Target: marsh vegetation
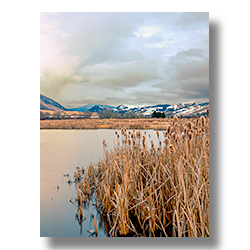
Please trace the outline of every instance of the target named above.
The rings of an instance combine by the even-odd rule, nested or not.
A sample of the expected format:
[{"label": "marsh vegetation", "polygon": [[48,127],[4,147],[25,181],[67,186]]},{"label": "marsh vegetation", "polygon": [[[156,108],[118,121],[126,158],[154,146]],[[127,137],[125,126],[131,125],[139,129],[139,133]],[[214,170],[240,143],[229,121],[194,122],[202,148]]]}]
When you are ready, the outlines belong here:
[{"label": "marsh vegetation", "polygon": [[[164,131],[156,131],[157,142],[152,141],[149,133],[135,130],[139,125],[129,132],[130,125],[121,122],[118,127],[122,128],[120,132],[115,132],[117,138],[113,148],[109,149],[105,140],[103,140],[103,157],[94,164],[90,164],[83,173],[76,171],[78,186],[75,198],[81,208],[85,203],[94,204],[99,213],[106,218],[109,226],[108,236],[139,236],[194,237],[209,237],[209,118],[202,117],[198,119],[180,119],[176,117],[167,120]],[[148,124],[155,123],[153,119],[142,125],[143,128],[148,128]],[[82,217],[80,207],[77,212]],[[159,135],[163,132],[163,137]]]}]

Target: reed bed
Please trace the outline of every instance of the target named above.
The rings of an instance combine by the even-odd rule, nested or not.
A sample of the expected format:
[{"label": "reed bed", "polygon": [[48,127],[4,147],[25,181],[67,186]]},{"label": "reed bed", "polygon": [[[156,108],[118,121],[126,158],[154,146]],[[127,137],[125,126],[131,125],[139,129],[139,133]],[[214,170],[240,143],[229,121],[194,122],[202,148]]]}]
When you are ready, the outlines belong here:
[{"label": "reed bed", "polygon": [[[80,200],[84,198],[84,203],[94,199],[98,210],[107,220],[109,224],[108,236],[155,236],[178,237],[209,237],[209,118],[187,119],[180,119],[174,117],[164,131],[156,131],[158,141],[156,145],[149,137],[146,132],[131,130],[121,129],[121,133],[116,132],[117,139],[113,149],[109,150],[104,139],[103,146],[104,155],[102,159],[86,168],[79,185]],[[164,140],[160,140],[160,133],[164,134]]]},{"label": "reed bed", "polygon": [[173,119],[142,119],[71,119],[49,120],[40,120],[40,129],[120,129],[124,128],[131,129],[149,129],[164,130],[166,127]]}]

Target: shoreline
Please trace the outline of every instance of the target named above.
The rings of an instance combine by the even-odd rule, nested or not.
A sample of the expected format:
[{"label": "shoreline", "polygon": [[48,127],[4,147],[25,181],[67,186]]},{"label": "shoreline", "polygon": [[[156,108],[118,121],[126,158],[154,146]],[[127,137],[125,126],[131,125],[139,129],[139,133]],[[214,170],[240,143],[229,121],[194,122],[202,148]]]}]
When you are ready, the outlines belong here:
[{"label": "shoreline", "polygon": [[[69,119],[47,120],[40,120],[40,129],[97,129],[120,129],[124,128],[129,129],[143,129],[148,130],[146,129],[159,130],[165,130],[169,125],[173,123],[173,118],[151,119],[146,118],[142,119]],[[179,118],[177,123],[184,124],[188,122],[193,122],[200,118]]]}]

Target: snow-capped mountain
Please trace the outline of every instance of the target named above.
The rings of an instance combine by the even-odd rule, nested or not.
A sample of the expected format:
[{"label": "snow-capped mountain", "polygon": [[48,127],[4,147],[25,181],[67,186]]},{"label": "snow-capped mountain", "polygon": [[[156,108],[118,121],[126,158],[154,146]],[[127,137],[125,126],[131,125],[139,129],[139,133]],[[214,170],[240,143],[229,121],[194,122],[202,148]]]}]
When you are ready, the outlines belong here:
[{"label": "snow-capped mountain", "polygon": [[159,112],[163,112],[168,116],[174,116],[172,115],[182,116],[201,115],[206,113],[209,108],[209,103],[207,102],[202,103],[194,102],[184,102],[186,103],[181,103],[172,105],[168,104],[162,104],[147,106],[134,106],[120,105],[116,107],[109,106],[105,105],[96,105],[89,109],[90,112],[98,112],[107,110],[111,111],[115,113],[119,113],[124,114],[130,112],[136,113],[138,115],[147,116],[151,116],[151,115],[154,111]]},{"label": "snow-capped mountain", "polygon": [[120,105],[113,109],[113,113],[114,112],[124,113],[133,111],[134,113],[146,116],[150,116],[154,111],[159,112],[164,112],[167,116],[171,116],[175,115],[180,116],[186,116],[197,115],[206,114],[207,110],[208,108],[209,110],[209,103],[207,102],[203,103],[193,102],[187,102],[185,103],[181,103],[173,105],[167,104],[161,104],[149,106],[143,106],[129,107],[124,105]]},{"label": "snow-capped mountain", "polygon": [[94,112],[107,111],[115,113],[125,114],[129,112],[132,112],[138,115],[145,116],[151,116],[154,111],[159,112],[164,112],[167,117],[175,115],[179,116],[188,117],[192,115],[201,115],[205,114],[209,108],[209,102],[185,102],[171,105],[169,104],[162,104],[146,106],[142,106],[120,105],[116,107],[112,106],[95,104],[90,104],[74,108],[67,109],[58,103],[51,99],[43,95],[40,95],[40,109],[43,110],[57,110],[57,111],[61,110],[80,111],[84,112],[87,111]]}]

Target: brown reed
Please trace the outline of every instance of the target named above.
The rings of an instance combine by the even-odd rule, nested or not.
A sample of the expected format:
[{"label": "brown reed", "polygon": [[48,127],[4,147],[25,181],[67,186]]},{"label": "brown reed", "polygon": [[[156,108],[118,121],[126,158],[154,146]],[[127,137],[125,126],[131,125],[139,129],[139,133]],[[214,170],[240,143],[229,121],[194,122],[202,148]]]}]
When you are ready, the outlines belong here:
[{"label": "brown reed", "polygon": [[[127,142],[121,145],[117,143],[111,151],[104,146],[104,155],[102,159],[86,168],[83,178],[79,187],[86,200],[96,199],[98,211],[106,217],[110,227],[109,236],[158,236],[189,237],[209,237],[209,118],[200,118],[200,127],[196,129],[196,119],[183,119],[181,123],[179,118],[175,124],[174,131],[171,135],[171,126],[167,127],[167,132],[163,132],[165,137],[162,146],[155,146],[152,140],[150,149],[146,146],[145,137],[140,131],[128,133],[124,128],[120,138]],[[94,221],[95,231],[97,232],[98,223]]]}]

